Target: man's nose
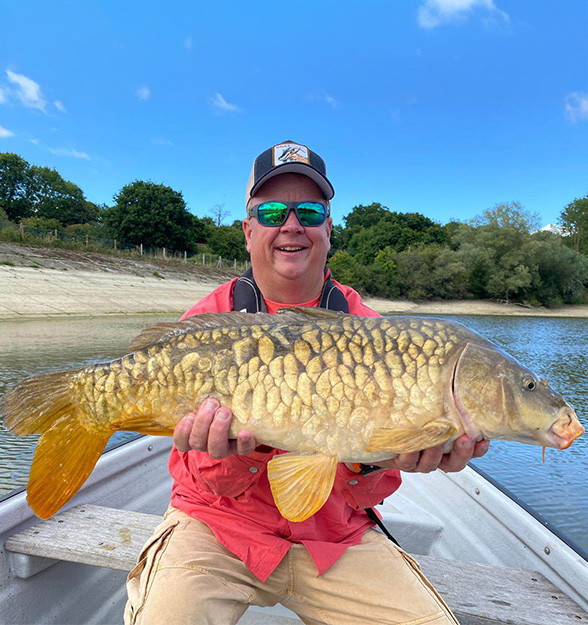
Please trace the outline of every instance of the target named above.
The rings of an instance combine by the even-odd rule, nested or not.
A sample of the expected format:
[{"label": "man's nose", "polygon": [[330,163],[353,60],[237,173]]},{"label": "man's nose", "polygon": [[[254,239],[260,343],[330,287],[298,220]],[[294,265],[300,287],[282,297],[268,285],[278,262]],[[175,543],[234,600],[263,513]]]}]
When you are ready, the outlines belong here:
[{"label": "man's nose", "polygon": [[293,231],[304,232],[304,227],[300,222],[294,210],[290,210],[290,211],[286,220],[283,225],[282,223],[281,229],[287,231]]}]

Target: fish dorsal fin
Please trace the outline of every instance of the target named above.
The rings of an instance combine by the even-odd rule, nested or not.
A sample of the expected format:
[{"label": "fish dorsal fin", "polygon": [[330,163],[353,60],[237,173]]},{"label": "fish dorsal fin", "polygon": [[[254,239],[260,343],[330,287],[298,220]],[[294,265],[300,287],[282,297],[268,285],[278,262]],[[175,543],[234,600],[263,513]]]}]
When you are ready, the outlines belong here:
[{"label": "fish dorsal fin", "polygon": [[314,514],[324,505],[330,494],[334,483],[337,465],[337,459],[332,456],[317,455],[305,456],[289,453],[275,456],[268,464],[268,477],[274,500],[282,516],[292,522],[302,522]]},{"label": "fish dorsal fin", "polygon": [[[277,321],[275,315],[268,313],[250,313],[233,311],[233,312],[197,314],[182,321],[159,323],[142,331],[140,335],[133,340],[130,347],[131,351],[145,349],[156,344],[165,342],[174,336],[186,333],[196,329],[211,328],[226,328],[258,325],[268,323],[276,325]],[[279,321],[284,324],[289,323],[306,323],[314,318],[333,319],[344,314],[310,307],[293,307],[280,309]]]},{"label": "fish dorsal fin", "polygon": [[321,320],[319,319],[330,320],[337,319],[343,316],[349,316],[348,314],[341,312],[323,309],[324,308],[298,306],[279,309],[278,314],[287,316],[293,319],[298,319],[302,321]]},{"label": "fish dorsal fin", "polygon": [[365,450],[369,452],[384,451],[389,451],[397,454],[414,452],[430,448],[445,442],[451,438],[458,430],[456,424],[451,421],[437,418],[421,427],[381,428],[375,429]]},{"label": "fish dorsal fin", "polygon": [[209,313],[197,314],[182,321],[159,323],[142,331],[140,335],[133,340],[130,347],[131,351],[137,351],[168,340],[174,336],[187,333],[194,330],[208,328],[220,328],[261,324],[274,321],[273,315],[266,313],[226,312],[224,313]]}]

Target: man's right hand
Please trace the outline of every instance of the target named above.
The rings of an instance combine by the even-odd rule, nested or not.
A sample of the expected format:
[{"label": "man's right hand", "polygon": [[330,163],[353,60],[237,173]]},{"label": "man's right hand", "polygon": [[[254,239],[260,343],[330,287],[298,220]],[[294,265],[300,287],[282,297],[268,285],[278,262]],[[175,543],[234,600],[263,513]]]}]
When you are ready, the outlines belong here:
[{"label": "man's right hand", "polygon": [[228,436],[233,413],[228,408],[221,406],[216,398],[209,397],[200,405],[196,411],[188,413],[175,427],[173,438],[176,448],[181,452],[186,452],[192,450],[207,452],[213,459],[220,459],[233,454],[247,455],[254,451],[257,444],[252,434],[246,430],[240,430],[237,440],[229,440]]}]

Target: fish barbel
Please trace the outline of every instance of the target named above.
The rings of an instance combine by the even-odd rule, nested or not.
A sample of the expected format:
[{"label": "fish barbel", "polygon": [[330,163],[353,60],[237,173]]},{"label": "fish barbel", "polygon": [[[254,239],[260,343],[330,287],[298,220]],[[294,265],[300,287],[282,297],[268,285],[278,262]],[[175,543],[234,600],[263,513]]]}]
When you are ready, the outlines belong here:
[{"label": "fish barbel", "polygon": [[49,518],[76,493],[92,471],[111,435],[119,429],[155,435],[172,435],[176,423],[209,395],[232,410],[231,438],[245,427],[259,443],[292,452],[275,456],[268,464],[268,478],[276,504],[284,518],[301,522],[319,510],[331,492],[338,462],[372,463],[444,443],[446,453],[463,432],[476,439],[503,439],[564,449],[585,431],[572,408],[541,379],[500,349],[459,323],[430,318],[406,317],[360,317],[312,308],[291,308],[277,314],[207,313],[176,323],[159,324],[143,332],[131,345],[132,353],[110,362],[95,364],[82,369],[41,375],[21,381],[0,398],[0,413],[7,428],[16,435],[41,434],[35,453],[27,489],[29,505],[40,518]]}]

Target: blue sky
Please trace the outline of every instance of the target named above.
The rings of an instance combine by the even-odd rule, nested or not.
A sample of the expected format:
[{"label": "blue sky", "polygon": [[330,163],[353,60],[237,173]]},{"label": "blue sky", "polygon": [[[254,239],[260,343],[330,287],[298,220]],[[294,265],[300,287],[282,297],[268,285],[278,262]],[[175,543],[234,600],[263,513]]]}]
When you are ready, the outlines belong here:
[{"label": "blue sky", "polygon": [[242,218],[245,186],[254,156],[272,145],[289,139],[304,143],[324,157],[336,192],[332,210],[336,224],[357,204],[380,202],[393,210],[419,212],[442,223],[452,219],[469,219],[497,203],[518,201],[530,211],[539,213],[543,224],[556,223],[563,206],[588,193],[588,3],[584,0],[424,0],[253,2],[60,1],[0,0],[0,151],[16,152],[32,163],[52,167],[83,189],[90,201],[109,204],[122,186],[136,179],[166,184],[183,193],[189,210],[202,217],[216,204],[224,204],[232,218]]}]

